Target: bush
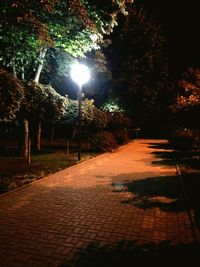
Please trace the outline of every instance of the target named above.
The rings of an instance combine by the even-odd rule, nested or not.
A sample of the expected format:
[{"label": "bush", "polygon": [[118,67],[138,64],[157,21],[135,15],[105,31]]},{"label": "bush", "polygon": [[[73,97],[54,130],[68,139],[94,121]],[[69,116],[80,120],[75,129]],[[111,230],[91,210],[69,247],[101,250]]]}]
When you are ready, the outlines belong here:
[{"label": "bush", "polygon": [[129,137],[130,139],[134,139],[138,137],[141,133],[141,128],[137,127],[139,128],[133,128],[129,129]]},{"label": "bush", "polygon": [[126,130],[120,130],[122,131],[118,131],[114,132],[114,136],[117,143],[118,144],[120,145],[128,142],[129,138],[128,131]]},{"label": "bush", "polygon": [[191,150],[193,146],[195,138],[195,134],[193,130],[184,128],[186,129],[179,129],[175,130],[170,139],[170,142],[175,149],[187,151],[187,150]]},{"label": "bush", "polygon": [[103,132],[105,133],[99,133],[92,136],[89,140],[94,148],[95,148],[95,150],[102,152],[108,151],[112,151],[113,149],[117,147],[117,146],[116,142],[112,133],[108,132]]},{"label": "bush", "polygon": [[196,131],[196,133],[194,141],[194,145],[198,148],[200,147],[200,131]]},{"label": "bush", "polygon": [[9,122],[16,118],[16,113],[20,110],[24,95],[24,88],[21,82],[17,79],[11,74],[7,73],[4,69],[0,69],[0,104],[1,102],[0,109],[0,122]]},{"label": "bush", "polygon": [[113,113],[107,113],[108,117],[108,123],[107,128],[111,131],[118,131],[122,130],[126,128],[129,128],[131,124],[131,121],[124,113],[120,112],[117,112]]}]

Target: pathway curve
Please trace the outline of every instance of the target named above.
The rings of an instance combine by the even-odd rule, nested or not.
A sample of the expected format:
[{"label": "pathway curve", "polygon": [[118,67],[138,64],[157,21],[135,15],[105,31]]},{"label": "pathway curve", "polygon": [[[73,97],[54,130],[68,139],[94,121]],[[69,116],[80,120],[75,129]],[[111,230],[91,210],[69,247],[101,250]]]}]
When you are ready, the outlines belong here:
[{"label": "pathway curve", "polygon": [[175,254],[179,260],[190,261],[189,255],[196,255],[196,246],[193,239],[193,234],[185,207],[179,182],[166,140],[138,139],[126,145],[111,153],[106,153],[97,157],[39,180],[21,188],[5,194],[0,197],[0,267],[15,266],[19,267],[40,266],[97,266],[101,267],[122,266],[133,266],[134,261],[139,260],[141,267],[152,261],[159,266],[170,263]]}]

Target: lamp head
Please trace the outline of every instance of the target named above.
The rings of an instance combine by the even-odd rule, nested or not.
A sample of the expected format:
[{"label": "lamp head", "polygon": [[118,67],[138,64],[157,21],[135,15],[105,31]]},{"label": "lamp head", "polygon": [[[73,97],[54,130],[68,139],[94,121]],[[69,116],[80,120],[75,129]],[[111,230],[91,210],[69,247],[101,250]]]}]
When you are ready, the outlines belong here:
[{"label": "lamp head", "polygon": [[86,65],[78,63],[76,63],[72,65],[70,74],[72,79],[76,83],[80,86],[81,86],[86,83],[87,83],[87,82],[90,78],[90,73],[88,67]]}]

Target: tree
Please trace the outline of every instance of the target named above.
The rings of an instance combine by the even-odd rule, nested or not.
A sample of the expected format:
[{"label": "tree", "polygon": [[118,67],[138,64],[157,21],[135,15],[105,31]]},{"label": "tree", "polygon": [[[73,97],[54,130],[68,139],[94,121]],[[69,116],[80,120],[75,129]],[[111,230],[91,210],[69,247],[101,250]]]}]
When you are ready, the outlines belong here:
[{"label": "tree", "polygon": [[174,103],[170,106],[171,111],[175,114],[176,122],[177,123],[182,126],[192,128],[199,128],[199,124],[196,119],[200,116],[200,69],[192,67],[190,67],[180,76],[182,76],[180,80],[176,81],[174,88],[175,90],[175,99]]},{"label": "tree", "polygon": [[104,111],[112,113],[118,112],[122,112],[122,114],[125,110],[122,108],[122,104],[119,102],[121,102],[119,97],[109,96],[108,98],[103,105],[102,108]]},{"label": "tree", "polygon": [[[36,0],[31,1],[15,0],[5,0],[1,5],[1,26],[1,48],[1,65],[11,68],[14,75],[28,81],[33,80],[38,83],[44,66],[46,66],[47,58],[55,56],[60,69],[60,61],[58,59],[60,55],[64,55],[67,60],[66,65],[73,58],[80,58],[85,56],[85,54],[93,49],[98,49],[103,41],[103,34],[109,34],[117,23],[117,16],[120,12],[126,14],[125,6],[133,1],[112,0],[100,2],[93,0],[89,1],[85,0]],[[24,118],[25,129],[29,128],[28,121]]]},{"label": "tree", "polygon": [[56,1],[41,1],[43,0],[27,2],[29,1],[21,1],[7,0],[2,3],[1,8],[1,25],[4,25],[1,28],[1,36],[2,34],[1,42],[2,52],[1,50],[2,64],[7,67],[12,67],[13,73],[23,79],[32,78],[34,70],[36,67],[39,57],[38,55],[42,52],[40,47],[49,45],[52,43],[49,35],[45,25],[40,19],[35,15],[36,10],[39,16],[46,14],[51,9],[50,6]]},{"label": "tree", "polygon": [[56,121],[60,120],[63,115],[65,111],[66,106],[68,103],[68,99],[58,94],[51,86],[39,84],[34,81],[29,82],[24,82],[25,91],[24,96],[24,100],[22,103],[18,116],[19,120],[23,121],[24,125],[24,143],[23,141],[24,149],[24,155],[27,156],[28,152],[28,138],[31,137],[35,142],[35,149],[40,150],[41,127],[41,123],[47,122],[51,125],[54,125]]},{"label": "tree", "polygon": [[[65,112],[62,119],[64,124],[70,126],[68,127],[73,127],[73,128],[77,126],[79,113],[78,110],[78,101],[76,100],[69,100],[69,104],[66,107]],[[81,123],[82,121],[82,126],[85,127],[91,123],[93,119],[94,113],[93,115],[94,109],[94,101],[92,100],[84,99],[81,106],[82,108],[82,116]]]},{"label": "tree", "polygon": [[[105,102],[105,98],[107,97],[110,86],[112,82],[112,77],[111,72],[109,68],[107,59],[103,49],[98,49],[100,50],[95,50],[91,52],[86,55],[87,57],[83,60],[82,61],[89,66],[90,66],[91,76],[90,82],[85,86],[85,88],[84,92],[87,98],[94,99],[95,105],[99,107]],[[109,45],[109,43],[105,45]]]},{"label": "tree", "polygon": [[165,89],[168,79],[168,73],[167,62],[164,56],[164,47],[165,39],[161,31],[159,24],[147,14],[143,8],[137,7],[129,12],[129,15],[122,20],[121,27],[114,34],[113,38],[111,62],[112,66],[112,73],[114,78],[113,89],[113,93],[118,96],[119,96],[124,106],[125,112],[135,117],[139,124],[149,121],[149,115],[155,113],[155,104],[160,104],[157,100],[161,91]]},{"label": "tree", "polygon": [[108,122],[108,118],[107,113],[100,109],[96,107],[94,107],[94,116],[92,122],[90,126],[90,130],[93,131],[91,132],[98,131],[96,132],[101,131],[106,128]]},{"label": "tree", "polygon": [[24,89],[23,84],[12,75],[3,69],[0,69],[0,104],[1,102],[0,109],[0,122],[8,122],[14,120],[16,117],[16,113],[20,110],[22,101],[23,101],[24,97]]},{"label": "tree", "polygon": [[62,53],[64,52],[75,58],[84,56],[90,50],[99,48],[99,44],[103,41],[103,35],[110,33],[117,22],[117,14],[120,12],[126,13],[125,9],[127,2],[133,1],[101,1],[101,2],[93,0],[89,1],[83,0],[74,1],[74,0],[37,0],[32,1],[14,0],[7,0],[2,3],[1,8],[2,13],[1,24],[5,26],[1,30],[2,35],[1,44],[3,48],[2,59],[2,65],[11,66],[16,76],[21,74],[24,79],[33,79],[38,83],[42,71],[47,54],[55,50]]}]

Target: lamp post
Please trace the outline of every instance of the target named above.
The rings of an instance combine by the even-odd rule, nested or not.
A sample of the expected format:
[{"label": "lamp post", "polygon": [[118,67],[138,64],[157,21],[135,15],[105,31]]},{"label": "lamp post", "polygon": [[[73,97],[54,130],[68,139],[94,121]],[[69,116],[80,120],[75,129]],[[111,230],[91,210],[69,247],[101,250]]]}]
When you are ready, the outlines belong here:
[{"label": "lamp post", "polygon": [[73,80],[78,86],[78,159],[80,162],[81,158],[81,131],[82,113],[82,86],[88,81],[90,77],[90,73],[89,70],[86,65],[78,63],[76,63],[72,65],[71,70],[71,77]]}]

